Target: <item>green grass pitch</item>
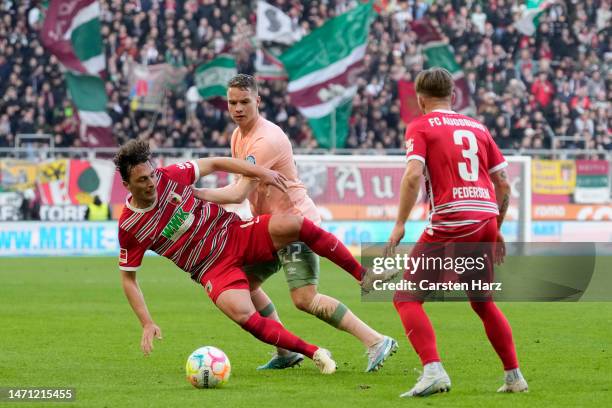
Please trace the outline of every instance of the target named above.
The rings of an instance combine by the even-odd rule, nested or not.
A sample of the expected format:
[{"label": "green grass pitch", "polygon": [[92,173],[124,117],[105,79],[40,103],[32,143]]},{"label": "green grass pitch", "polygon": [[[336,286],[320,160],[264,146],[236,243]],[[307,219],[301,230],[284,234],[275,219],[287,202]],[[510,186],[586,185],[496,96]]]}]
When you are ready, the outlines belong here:
[{"label": "green grass pitch", "polygon": [[[259,342],[230,321],[211,304],[204,291],[168,261],[157,257],[147,257],[138,277],[153,317],[162,330],[164,339],[156,342],[153,354],[145,359],[139,348],[141,329],[123,294],[115,258],[44,258],[0,259],[0,387],[76,387],[76,401],[52,406],[113,407],[221,407],[309,407],[334,406],[338,407],[427,406],[480,407],[555,406],[612,406],[612,350],[611,345],[612,303],[505,303],[500,305],[511,323],[523,371],[530,385],[530,393],[515,395],[499,395],[495,392],[502,382],[502,367],[488,342],[478,318],[466,303],[438,303],[425,306],[437,332],[440,352],[453,383],[452,392],[416,400],[399,400],[398,395],[411,387],[417,378],[418,359],[405,338],[398,316],[390,303],[361,303],[356,283],[345,273],[327,263],[322,264],[321,291],[341,299],[359,316],[375,328],[398,339],[401,348],[378,373],[363,373],[367,361],[359,341],[292,307],[282,274],[278,274],[265,285],[287,327],[308,341],[329,348],[340,366],[335,376],[322,376],[309,360],[299,368],[275,372],[258,372],[255,367],[269,359],[272,348]],[[231,381],[223,389],[197,390],[185,380],[184,364],[187,357],[197,346],[216,345],[228,354],[233,366]],[[46,405],[19,403],[18,407]]]}]

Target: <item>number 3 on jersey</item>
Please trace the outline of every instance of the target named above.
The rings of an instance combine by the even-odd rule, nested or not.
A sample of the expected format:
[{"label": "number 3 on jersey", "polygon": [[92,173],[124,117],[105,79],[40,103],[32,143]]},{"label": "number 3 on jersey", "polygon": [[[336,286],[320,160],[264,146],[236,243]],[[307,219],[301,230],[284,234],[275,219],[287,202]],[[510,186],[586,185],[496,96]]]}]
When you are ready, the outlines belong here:
[{"label": "number 3 on jersey", "polygon": [[463,162],[458,163],[458,167],[460,176],[463,180],[473,182],[478,180],[479,163],[478,154],[478,146],[475,134],[468,130],[456,130],[453,134],[454,143],[457,145],[463,146],[463,138],[467,139],[468,145],[468,149],[462,149],[462,154],[464,158],[468,159],[469,163],[469,170],[467,163]]}]

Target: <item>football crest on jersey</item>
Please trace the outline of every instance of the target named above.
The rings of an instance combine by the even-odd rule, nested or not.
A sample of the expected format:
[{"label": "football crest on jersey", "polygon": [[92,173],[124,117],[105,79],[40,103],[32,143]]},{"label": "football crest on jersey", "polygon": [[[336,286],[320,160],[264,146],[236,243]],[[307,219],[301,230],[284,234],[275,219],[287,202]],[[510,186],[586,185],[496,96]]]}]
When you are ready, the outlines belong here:
[{"label": "football crest on jersey", "polygon": [[250,163],[255,165],[256,163],[255,157],[253,155],[249,155],[244,159]]},{"label": "football crest on jersey", "polygon": [[177,205],[181,203],[182,201],[182,197],[178,194],[174,192],[171,192],[168,198],[168,202],[174,205]]},{"label": "football crest on jersey", "polygon": [[405,141],[405,146],[406,150],[408,153],[413,151],[414,147],[414,139],[412,138],[409,139]]}]

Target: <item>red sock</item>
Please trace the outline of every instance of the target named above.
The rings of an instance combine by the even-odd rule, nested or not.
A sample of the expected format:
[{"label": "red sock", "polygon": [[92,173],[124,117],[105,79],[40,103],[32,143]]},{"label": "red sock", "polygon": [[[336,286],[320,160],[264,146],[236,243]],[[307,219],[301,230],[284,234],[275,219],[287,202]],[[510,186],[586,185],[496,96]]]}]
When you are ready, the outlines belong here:
[{"label": "red sock", "polygon": [[410,301],[408,302],[394,302],[394,305],[399,314],[407,336],[413,347],[419,356],[423,365],[433,362],[439,362],[440,360],[437,350],[435,334],[432,326],[422,306],[422,302],[416,301]]},{"label": "red sock", "polygon": [[318,347],[305,342],[287,330],[279,323],[271,319],[262,317],[258,312],[254,312],[250,317],[241,327],[250,333],[255,337],[263,342],[289,350],[300,353],[311,359]]},{"label": "red sock", "polygon": [[319,255],[324,257],[330,260],[352,275],[356,280],[361,281],[363,273],[365,269],[355,258],[341,241],[334,235],[322,229],[309,220],[304,217],[299,237],[310,249]]},{"label": "red sock", "polygon": [[512,336],[512,330],[505,316],[493,301],[486,301],[484,302],[471,302],[471,306],[481,319],[483,323],[488,338],[498,355],[502,361],[505,370],[510,370],[518,368],[518,362]]}]

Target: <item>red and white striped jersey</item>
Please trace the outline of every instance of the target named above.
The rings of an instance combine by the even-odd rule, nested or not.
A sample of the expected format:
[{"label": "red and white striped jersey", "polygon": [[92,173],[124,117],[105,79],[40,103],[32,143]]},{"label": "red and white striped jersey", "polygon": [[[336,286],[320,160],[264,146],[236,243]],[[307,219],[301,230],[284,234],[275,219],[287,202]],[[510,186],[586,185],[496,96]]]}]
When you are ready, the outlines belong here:
[{"label": "red and white striped jersey", "polygon": [[475,224],[498,215],[498,207],[493,186],[489,175],[506,167],[507,163],[485,126],[476,120],[452,111],[442,110],[435,110],[412,122],[406,129],[406,161],[419,160],[425,164],[425,175],[427,191],[430,203],[430,229],[447,230],[457,227]]},{"label": "red and white striped jersey", "polygon": [[173,261],[178,267],[191,274],[191,278],[199,282],[203,274],[216,262],[226,245],[228,237],[228,226],[231,222],[240,220],[238,216],[223,209],[218,205],[195,198],[190,187],[199,177],[199,168],[195,162],[186,162],[155,169],[156,181],[157,199],[149,208],[141,209],[131,206],[129,195],[119,221],[119,241],[120,245],[119,266],[122,270],[135,271],[140,267],[145,250],[151,250]]}]

